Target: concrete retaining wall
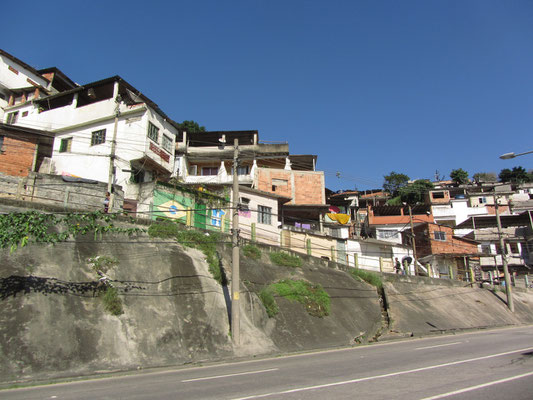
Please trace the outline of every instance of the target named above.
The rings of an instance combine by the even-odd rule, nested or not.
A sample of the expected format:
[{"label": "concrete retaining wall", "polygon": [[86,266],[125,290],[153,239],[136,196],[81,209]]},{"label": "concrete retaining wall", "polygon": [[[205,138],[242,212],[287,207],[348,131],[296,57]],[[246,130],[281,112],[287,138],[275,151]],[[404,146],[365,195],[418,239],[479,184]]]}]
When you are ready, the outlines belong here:
[{"label": "concrete retaining wall", "polygon": [[397,276],[390,275],[384,285],[386,299],[389,310],[389,315],[392,321],[391,327],[392,333],[419,335],[470,329],[486,328],[529,323],[533,323],[533,292],[517,289],[512,293],[515,304],[515,313],[511,313],[507,308],[505,292],[478,288],[463,282],[421,277]]}]

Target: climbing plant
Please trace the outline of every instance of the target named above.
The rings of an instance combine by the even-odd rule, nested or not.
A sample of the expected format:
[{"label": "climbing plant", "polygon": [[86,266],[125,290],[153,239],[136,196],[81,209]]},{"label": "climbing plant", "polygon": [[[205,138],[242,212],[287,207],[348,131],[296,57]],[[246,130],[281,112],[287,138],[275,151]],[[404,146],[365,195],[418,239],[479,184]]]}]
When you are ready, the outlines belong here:
[{"label": "climbing plant", "polygon": [[19,247],[25,247],[29,242],[42,243],[56,243],[65,241],[72,237],[82,234],[94,233],[95,239],[100,235],[107,233],[124,233],[130,235],[143,232],[141,228],[124,228],[115,226],[113,222],[117,218],[117,214],[105,214],[99,211],[87,213],[68,213],[64,215],[41,213],[34,211],[29,212],[13,213],[0,215],[0,248],[10,248],[11,253]]}]

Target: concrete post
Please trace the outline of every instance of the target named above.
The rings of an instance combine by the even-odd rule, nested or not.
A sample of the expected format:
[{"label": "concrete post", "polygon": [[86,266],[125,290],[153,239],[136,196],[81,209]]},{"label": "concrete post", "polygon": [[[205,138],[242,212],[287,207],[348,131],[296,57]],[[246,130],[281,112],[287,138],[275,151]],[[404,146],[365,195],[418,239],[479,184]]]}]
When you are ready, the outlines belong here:
[{"label": "concrete post", "polygon": [[354,253],[354,266],[355,268],[359,268],[358,258],[358,254],[356,253]]},{"label": "concrete post", "polygon": [[65,193],[63,205],[65,207],[67,207],[69,198],[70,188],[67,187],[65,191]]},{"label": "concrete post", "polygon": [[311,239],[307,239],[306,242],[307,251],[307,255],[312,255],[311,243]]},{"label": "concrete post", "polygon": [[251,223],[251,241],[255,242],[256,240],[256,223]]},{"label": "concrete post", "polygon": [[379,259],[379,266],[380,272],[382,275],[383,271],[383,257],[380,256]]},{"label": "concrete post", "polygon": [[331,246],[331,253],[332,261],[336,261],[335,248],[334,246]]}]

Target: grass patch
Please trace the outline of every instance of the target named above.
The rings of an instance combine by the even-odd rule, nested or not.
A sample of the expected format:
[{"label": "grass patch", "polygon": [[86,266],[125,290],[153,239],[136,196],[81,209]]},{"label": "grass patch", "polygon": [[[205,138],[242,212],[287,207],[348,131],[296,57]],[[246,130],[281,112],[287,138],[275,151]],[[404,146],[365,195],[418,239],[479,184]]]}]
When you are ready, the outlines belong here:
[{"label": "grass patch", "polygon": [[254,260],[259,260],[261,257],[261,252],[258,247],[257,247],[253,245],[245,245],[243,248],[243,253],[245,256]]},{"label": "grass patch", "polygon": [[379,289],[383,289],[383,284],[382,279],[380,275],[374,272],[369,271],[360,269],[351,269],[350,272],[356,279],[358,278],[374,286]]},{"label": "grass patch", "polygon": [[294,268],[301,267],[303,263],[301,258],[297,255],[292,255],[288,253],[284,252],[271,252],[270,255],[270,259],[274,264],[282,266],[292,267]]},{"label": "grass patch", "polygon": [[106,290],[101,292],[101,298],[104,305],[105,310],[112,314],[112,315],[117,316],[123,314],[122,300],[118,296],[118,291],[116,288],[109,286]]},{"label": "grass patch", "polygon": [[294,280],[286,279],[270,285],[265,289],[260,292],[259,296],[263,303],[270,318],[276,315],[279,310],[274,297],[274,293],[291,301],[296,301],[304,305],[307,312],[311,315],[317,317],[323,317],[329,315],[330,311],[330,298],[327,292],[319,284],[315,285],[302,280]]},{"label": "grass patch", "polygon": [[221,269],[219,259],[216,250],[216,243],[220,240],[221,234],[211,231],[208,233],[203,231],[193,230],[186,230],[176,223],[168,220],[163,222],[157,222],[151,225],[148,230],[148,234],[152,237],[170,238],[174,238],[181,244],[186,247],[195,248],[203,252],[206,257],[210,272],[216,281],[223,285],[227,284],[225,275]]}]

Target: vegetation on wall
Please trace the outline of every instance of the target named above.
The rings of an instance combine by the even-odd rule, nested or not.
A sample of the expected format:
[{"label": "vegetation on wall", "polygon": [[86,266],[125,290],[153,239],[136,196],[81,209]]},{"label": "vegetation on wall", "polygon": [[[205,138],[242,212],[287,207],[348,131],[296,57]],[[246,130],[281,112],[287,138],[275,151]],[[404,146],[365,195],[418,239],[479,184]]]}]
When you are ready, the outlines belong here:
[{"label": "vegetation on wall", "polygon": [[105,274],[111,269],[120,263],[116,258],[108,256],[96,256],[87,259],[87,263],[91,270],[97,274],[98,280],[98,284],[96,288],[98,295],[102,301],[104,306],[104,309],[111,314],[117,316],[123,314],[123,308],[121,298],[120,300],[118,289],[114,287],[111,281]]},{"label": "vegetation on wall", "polygon": [[187,230],[173,221],[164,221],[152,224],[148,230],[148,234],[153,237],[174,238],[181,244],[186,247],[191,247],[200,250],[205,254],[209,268],[210,273],[213,275],[214,279],[222,285],[226,285],[226,278],[220,266],[219,256],[217,256],[216,247],[217,242],[220,241],[221,236],[219,233],[210,231],[209,233],[195,230]]},{"label": "vegetation on wall", "polygon": [[118,291],[116,287],[108,286],[105,290],[100,292],[100,297],[104,305],[105,310],[112,314],[112,315],[117,316],[123,314],[123,309],[122,302],[118,295]]},{"label": "vegetation on wall", "polygon": [[275,301],[274,294],[280,296],[292,301],[296,301],[304,305],[307,312],[311,315],[317,317],[323,317],[329,315],[330,311],[330,297],[326,291],[318,284],[314,285],[303,280],[294,280],[286,279],[270,285],[258,294],[270,318],[274,316],[280,311]]},{"label": "vegetation on wall", "polygon": [[383,289],[383,284],[382,279],[380,275],[374,272],[356,268],[354,269],[350,269],[350,272],[354,278],[364,281],[374,286],[379,290]]},{"label": "vegetation on wall", "polygon": [[270,255],[270,259],[274,264],[282,266],[295,267],[293,268],[301,267],[303,263],[301,258],[297,255],[292,255],[288,253],[284,252],[271,252]]},{"label": "vegetation on wall", "polygon": [[100,235],[107,233],[123,233],[131,235],[144,231],[139,228],[123,228],[114,226],[113,221],[117,219],[117,214],[105,214],[99,211],[87,213],[70,213],[60,216],[53,214],[48,214],[31,211],[32,212],[14,213],[0,215],[0,248],[5,248],[9,247],[11,252],[15,251],[19,246],[23,247],[31,242],[38,243],[50,243],[52,244],[68,240],[69,238],[90,233],[94,233],[95,239]]},{"label": "vegetation on wall", "polygon": [[243,248],[243,253],[245,256],[254,260],[259,260],[261,257],[261,252],[258,247],[257,247],[253,245],[245,245]]}]

